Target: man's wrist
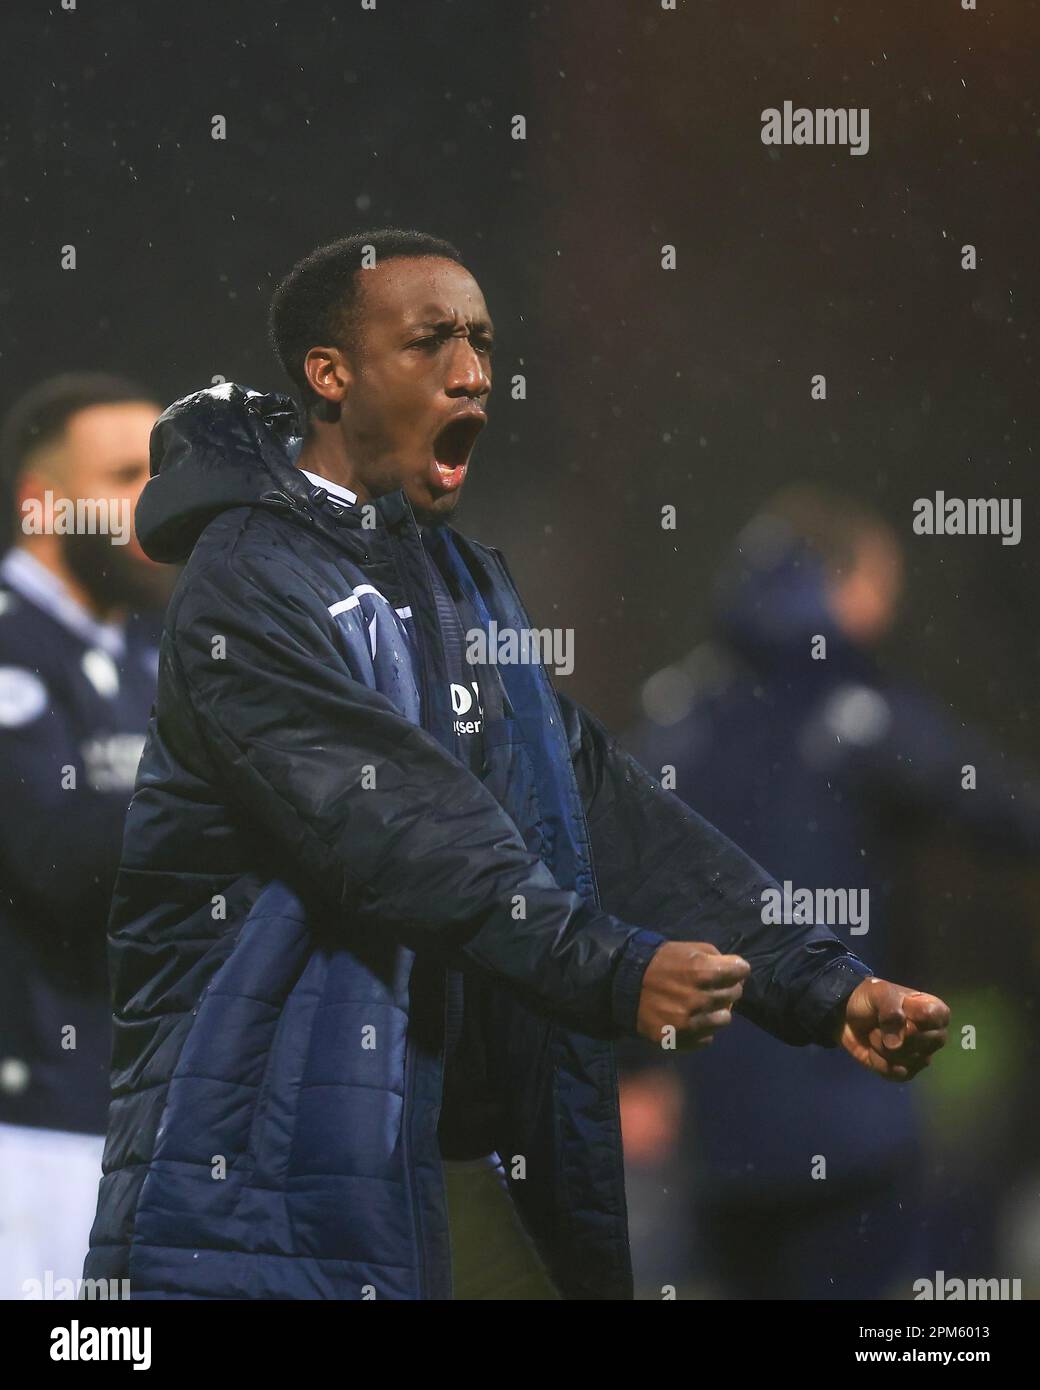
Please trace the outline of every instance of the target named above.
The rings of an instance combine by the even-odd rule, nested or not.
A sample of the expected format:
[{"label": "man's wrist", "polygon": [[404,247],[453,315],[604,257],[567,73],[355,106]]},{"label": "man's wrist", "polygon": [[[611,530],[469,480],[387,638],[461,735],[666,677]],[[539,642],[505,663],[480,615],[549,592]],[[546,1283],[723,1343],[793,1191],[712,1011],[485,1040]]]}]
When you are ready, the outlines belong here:
[{"label": "man's wrist", "polygon": [[824,1018],[822,1029],[827,1041],[824,1045],[835,1047],[839,1045],[844,1031],[848,1000],[858,987],[858,983],[851,987],[848,994],[838,1000],[830,1011]]},{"label": "man's wrist", "polygon": [[612,986],[611,1010],[614,1023],[624,1036],[634,1037],[638,1036],[637,1024],[643,977],[651,958],[667,939],[659,934],[648,930],[637,930],[626,942],[615,970]]},{"label": "man's wrist", "polygon": [[870,978],[873,973],[865,963],[850,954],[838,958],[823,972],[819,975],[799,1002],[796,1011],[798,1020],[816,1044],[828,1048],[837,1047],[840,1043],[848,1001],[863,979]]}]

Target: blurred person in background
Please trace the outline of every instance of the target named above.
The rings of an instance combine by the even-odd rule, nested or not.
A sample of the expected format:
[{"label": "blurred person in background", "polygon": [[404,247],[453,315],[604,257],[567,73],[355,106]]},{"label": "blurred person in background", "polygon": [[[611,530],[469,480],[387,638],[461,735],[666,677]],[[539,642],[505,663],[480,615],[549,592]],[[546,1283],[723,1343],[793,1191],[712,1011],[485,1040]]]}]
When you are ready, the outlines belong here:
[{"label": "blurred person in background", "polygon": [[[797,888],[869,890],[868,933],[852,935],[851,924],[834,930],[886,975],[895,967],[886,922],[900,843],[916,826],[956,824],[977,842],[1028,855],[1040,847],[1040,804],[990,743],[919,691],[884,674],[872,650],[893,623],[903,583],[903,557],[895,534],[878,515],[843,498],[796,486],[776,496],[741,534],[734,559],[717,584],[715,638],[648,680],[642,693],[643,717],[625,744],[655,776],[674,766],[675,791],[773,874]],[[911,1279],[935,1270],[922,1191],[923,1156],[916,1113],[920,1100],[904,1088],[875,1086],[832,1052],[814,1046],[777,1053],[747,1021],[736,1017],[732,1028],[708,1051],[670,1061],[626,1057],[622,1101],[634,1244],[643,1251],[646,1285],[690,1279],[690,1229],[695,1233],[693,1266],[720,1296],[742,1298],[910,1297]],[[677,1229],[675,1189],[694,1192],[691,1228]],[[812,659],[813,641],[826,637],[826,659]],[[975,769],[974,788],[964,786],[967,765]]]},{"label": "blurred person in background", "polygon": [[107,1117],[111,1027],[105,925],[125,819],[154,694],[161,612],[168,586],[167,573],[147,559],[132,532],[133,509],[148,474],[150,430],[161,409],[145,389],[118,376],[86,372],[64,374],[38,384],[12,406],[0,434],[4,552],[0,570],[0,980],[0,1298],[73,1295],[57,1281],[79,1279],[94,1209]]}]

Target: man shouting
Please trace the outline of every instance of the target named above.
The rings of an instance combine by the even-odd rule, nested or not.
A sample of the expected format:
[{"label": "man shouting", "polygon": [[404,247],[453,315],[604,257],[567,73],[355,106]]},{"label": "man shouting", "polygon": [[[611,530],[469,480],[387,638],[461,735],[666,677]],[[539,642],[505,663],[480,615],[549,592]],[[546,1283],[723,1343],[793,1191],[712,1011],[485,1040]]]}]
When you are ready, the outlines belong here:
[{"label": "man shouting", "polygon": [[158,421],[136,527],[153,559],[187,563],[167,612],[157,702],[132,801],[110,923],[115,1032],[109,1136],[86,1276],[130,1279],[131,1297],[413,1299],[480,1298],[624,1299],[632,1297],[613,1040],[638,1035],[657,1046],[704,1046],[737,1009],[787,1044],[843,1046],[862,1064],[893,1080],[909,1080],[944,1042],[948,1011],[942,1001],[879,980],[822,926],[762,923],[763,870],[623,754],[596,719],[555,691],[539,663],[470,665],[467,633],[532,630],[502,556],[450,527],[491,393],[494,329],[478,285],[451,245],[422,234],[389,230],[355,236],[312,252],[277,288],[271,312],[273,341],[303,403],[223,384],[174,403]]}]

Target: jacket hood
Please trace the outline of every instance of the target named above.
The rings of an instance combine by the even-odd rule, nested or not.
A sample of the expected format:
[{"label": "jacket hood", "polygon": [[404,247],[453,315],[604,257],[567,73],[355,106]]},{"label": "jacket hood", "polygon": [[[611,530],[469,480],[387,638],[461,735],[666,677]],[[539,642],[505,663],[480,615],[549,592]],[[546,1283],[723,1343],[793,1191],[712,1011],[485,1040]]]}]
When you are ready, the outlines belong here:
[{"label": "jacket hood", "polygon": [[145,485],[135,512],[136,532],[144,552],[156,562],[177,563],[185,561],[206,525],[221,511],[244,505],[269,506],[317,520],[314,502],[326,503],[326,493],[310,484],[294,463],[303,438],[297,408],[291,397],[278,393],[265,394],[234,383],[223,383],[193,393],[172,403],[157,420],[150,437],[150,481]]}]

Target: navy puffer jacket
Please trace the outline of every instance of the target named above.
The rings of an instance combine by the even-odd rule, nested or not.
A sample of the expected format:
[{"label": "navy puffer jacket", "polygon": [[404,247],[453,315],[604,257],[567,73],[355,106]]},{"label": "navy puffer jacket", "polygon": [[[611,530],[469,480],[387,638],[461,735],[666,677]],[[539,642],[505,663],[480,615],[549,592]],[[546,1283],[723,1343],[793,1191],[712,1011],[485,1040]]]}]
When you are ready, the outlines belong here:
[{"label": "navy puffer jacket", "polygon": [[[293,464],[300,441],[293,402],[228,384],[194,394],[168,408],[153,431],[152,473],[136,515],[141,542],[155,559],[187,562],[166,617],[156,704],[130,810],[109,927],[115,1029],[109,1129],[86,1278],[129,1278],[132,1298],[450,1298],[450,1246],[438,1141],[447,972],[480,970],[494,996],[487,1066],[504,1113],[497,1142],[520,1213],[566,1298],[632,1297],[613,1040],[633,1036],[642,973],[663,938],[705,939],[752,962],[742,1011],[788,1043],[824,1042],[831,1013],[868,970],[823,928],[762,925],[758,897],[771,880],[738,849],[653,780],[576,704],[557,695],[540,665],[500,666],[501,688],[475,667],[485,714],[483,776],[462,765],[425,547],[403,491],[352,507],[312,484]],[[503,630],[531,627],[500,554],[443,527],[439,538],[477,613]]]}]

